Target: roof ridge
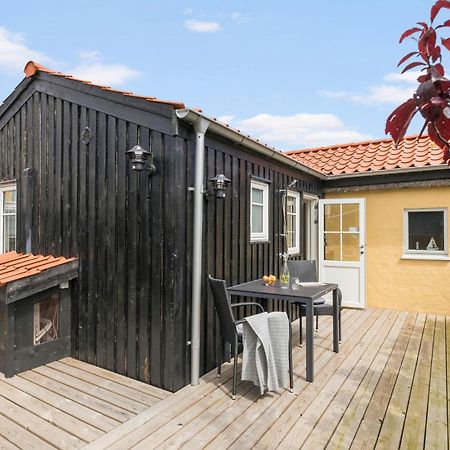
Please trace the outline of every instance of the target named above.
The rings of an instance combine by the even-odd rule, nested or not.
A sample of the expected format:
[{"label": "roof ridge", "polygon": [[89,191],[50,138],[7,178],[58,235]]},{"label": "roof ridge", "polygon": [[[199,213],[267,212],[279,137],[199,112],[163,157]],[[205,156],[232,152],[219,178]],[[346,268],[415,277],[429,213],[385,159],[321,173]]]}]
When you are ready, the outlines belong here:
[{"label": "roof ridge", "polygon": [[52,70],[32,60],[29,60],[24,67],[24,71],[26,78],[32,77],[39,72],[43,72],[53,76],[61,77],[73,81],[77,82],[106,91],[110,91],[118,93],[126,97],[133,97],[150,103],[154,103],[170,105],[175,109],[179,109],[187,107],[183,102],[161,99],[151,96],[144,96],[136,94],[132,92],[124,91],[95,83],[88,80],[82,80],[77,78],[72,75]]},{"label": "roof ridge", "polygon": [[[373,144],[378,144],[384,142],[388,143],[394,140],[391,138],[381,138],[379,139],[369,140],[354,142],[345,143],[339,144],[335,144],[328,146],[315,147],[293,150],[286,151],[285,153],[289,155],[301,153],[305,153],[312,152],[335,149],[336,148],[360,146],[368,145]],[[399,144],[406,140],[410,141],[411,140],[426,138],[429,138],[429,136],[425,134],[419,135],[418,133],[413,135],[405,136]]]}]

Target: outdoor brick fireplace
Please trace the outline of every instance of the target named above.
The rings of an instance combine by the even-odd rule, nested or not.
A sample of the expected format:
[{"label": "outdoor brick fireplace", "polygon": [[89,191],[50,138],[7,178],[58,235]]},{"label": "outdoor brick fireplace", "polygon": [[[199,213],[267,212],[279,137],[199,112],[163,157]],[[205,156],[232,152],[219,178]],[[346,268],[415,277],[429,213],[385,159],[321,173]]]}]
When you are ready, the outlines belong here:
[{"label": "outdoor brick fireplace", "polygon": [[58,257],[8,252],[0,256],[0,371],[7,377],[70,355],[71,323],[71,294],[73,281],[78,277],[78,259]]}]

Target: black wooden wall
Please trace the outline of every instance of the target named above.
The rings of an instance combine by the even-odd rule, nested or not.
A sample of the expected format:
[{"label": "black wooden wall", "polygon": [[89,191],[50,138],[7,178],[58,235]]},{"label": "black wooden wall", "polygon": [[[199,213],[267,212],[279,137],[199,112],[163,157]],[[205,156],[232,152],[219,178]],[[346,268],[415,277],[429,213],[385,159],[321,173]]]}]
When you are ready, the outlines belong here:
[{"label": "black wooden wall", "polygon": [[[27,226],[31,222],[31,251],[38,253],[80,257],[80,274],[73,302],[73,355],[83,360],[169,390],[176,390],[189,382],[190,352],[186,343],[190,337],[192,195],[188,189],[194,178],[194,133],[187,125],[180,124],[179,134],[175,134],[173,111],[167,106],[152,106],[150,111],[119,104],[113,94],[92,95],[88,88],[74,89],[78,82],[51,81],[51,76],[43,76],[28,85],[20,96],[6,103],[0,116],[0,181],[18,179],[18,250],[25,250]],[[300,187],[309,192],[318,192],[320,185],[313,178],[253,155],[214,136],[207,136],[206,179],[223,172],[233,181],[225,200],[205,199],[204,232],[204,272],[225,278],[230,285],[278,271],[281,240],[276,236],[281,232],[280,189],[285,188],[293,178],[301,178]],[[271,182],[272,221],[270,244],[249,244],[249,204],[251,175],[264,178]],[[205,275],[202,326],[202,370],[206,371],[214,367],[218,343],[216,322]],[[157,172],[152,178],[132,171],[126,159],[125,151],[138,143],[153,150]],[[31,200],[27,198],[26,168],[32,168]],[[91,132],[91,141],[85,144],[81,135],[87,126]]]}]

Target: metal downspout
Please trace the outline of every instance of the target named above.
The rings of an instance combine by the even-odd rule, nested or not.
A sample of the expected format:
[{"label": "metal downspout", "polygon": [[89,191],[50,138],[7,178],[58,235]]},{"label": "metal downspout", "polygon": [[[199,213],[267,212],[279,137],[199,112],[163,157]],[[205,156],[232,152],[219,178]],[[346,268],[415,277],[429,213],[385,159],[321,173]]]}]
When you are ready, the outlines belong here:
[{"label": "metal downspout", "polygon": [[203,184],[204,176],[205,134],[209,124],[207,120],[200,117],[193,124],[196,135],[195,174],[194,193],[194,203],[193,244],[192,285],[192,308],[191,331],[191,385],[199,385],[200,361],[200,330],[201,308],[202,257],[202,240],[203,218],[203,205],[204,201],[203,194],[204,188]]}]

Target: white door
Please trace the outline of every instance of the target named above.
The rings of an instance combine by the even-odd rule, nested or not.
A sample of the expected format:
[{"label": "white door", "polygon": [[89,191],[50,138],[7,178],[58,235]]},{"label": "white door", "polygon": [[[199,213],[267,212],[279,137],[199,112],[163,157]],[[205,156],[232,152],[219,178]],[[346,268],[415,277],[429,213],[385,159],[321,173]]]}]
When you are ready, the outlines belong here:
[{"label": "white door", "polygon": [[344,306],[365,308],[365,199],[326,199],[319,201],[319,277],[322,282],[334,282],[338,284],[342,292]]}]

